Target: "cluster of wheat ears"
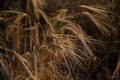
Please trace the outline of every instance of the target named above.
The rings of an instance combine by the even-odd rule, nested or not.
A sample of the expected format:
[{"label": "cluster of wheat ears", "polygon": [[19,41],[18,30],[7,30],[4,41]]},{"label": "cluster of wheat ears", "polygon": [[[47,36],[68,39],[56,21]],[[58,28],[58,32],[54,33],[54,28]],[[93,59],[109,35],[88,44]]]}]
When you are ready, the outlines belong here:
[{"label": "cluster of wheat ears", "polygon": [[[86,19],[91,21],[93,28],[98,29],[100,33],[106,36],[110,36],[110,30],[114,30],[113,29],[111,25],[111,21],[110,16],[107,15],[112,12],[110,12],[104,8],[103,7],[95,6],[80,5],[76,5],[75,8],[70,11],[66,10],[68,9],[63,9],[57,10],[53,13],[50,14],[45,12],[43,6],[47,6],[47,8],[49,8],[44,1],[45,0],[26,0],[26,4],[19,8],[20,4],[20,0],[17,1],[19,2],[16,2],[16,8],[14,9],[4,10],[0,12],[0,20],[3,24],[4,29],[0,32],[0,49],[4,50],[4,53],[0,54],[0,66],[7,79],[14,80],[70,80],[74,79],[74,77],[80,74],[83,74],[79,71],[85,71],[83,72],[87,73],[87,71],[86,67],[90,61],[98,59],[97,58],[94,54],[94,50],[96,50],[95,44],[96,45],[101,45],[101,41],[95,39],[87,33],[83,26],[81,25],[82,21],[76,21],[79,20],[76,18],[81,18],[85,17]],[[88,24],[87,28],[91,27]]]}]

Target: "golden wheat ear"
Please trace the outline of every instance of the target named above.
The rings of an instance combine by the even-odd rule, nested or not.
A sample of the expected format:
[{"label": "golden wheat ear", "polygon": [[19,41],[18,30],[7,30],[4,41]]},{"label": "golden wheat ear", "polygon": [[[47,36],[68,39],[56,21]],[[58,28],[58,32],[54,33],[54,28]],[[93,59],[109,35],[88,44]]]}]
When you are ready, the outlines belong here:
[{"label": "golden wheat ear", "polygon": [[77,6],[84,9],[87,9],[83,11],[79,14],[82,14],[88,17],[96,26],[104,35],[109,36],[111,34],[111,30],[113,31],[116,29],[112,27],[112,21],[111,23],[112,19],[108,14],[113,14],[110,10],[100,7],[98,7],[98,8],[94,6],[81,5]]}]

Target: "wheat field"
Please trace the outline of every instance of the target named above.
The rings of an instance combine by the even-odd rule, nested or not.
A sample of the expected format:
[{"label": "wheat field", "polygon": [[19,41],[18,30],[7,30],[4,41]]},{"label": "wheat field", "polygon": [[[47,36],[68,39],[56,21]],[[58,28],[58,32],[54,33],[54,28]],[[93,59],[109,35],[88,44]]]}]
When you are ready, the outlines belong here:
[{"label": "wheat field", "polygon": [[[120,68],[120,57],[116,59],[116,64],[114,64],[115,67],[112,72],[111,68],[107,67],[105,62],[111,58],[112,54],[119,56],[119,48],[118,50],[119,44],[119,28],[115,27],[114,22],[114,12],[108,7],[112,4],[115,4],[111,7],[114,8],[118,3],[114,1],[110,4],[109,0],[104,5],[100,5],[101,2],[97,2],[93,0],[91,2],[91,4],[86,1],[82,1],[76,0],[72,2],[71,0],[18,0],[14,0],[8,1],[10,0],[3,1],[1,0],[0,21],[0,76],[0,80],[96,80],[110,80],[114,78],[111,78],[118,75]],[[101,70],[104,70],[106,77],[105,75],[103,79]],[[96,74],[96,78],[92,76]],[[107,66],[110,66],[109,61]],[[98,69],[99,72],[95,71]],[[102,1],[105,2],[105,0]],[[107,72],[108,69],[108,74]]]}]

